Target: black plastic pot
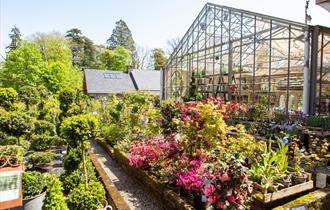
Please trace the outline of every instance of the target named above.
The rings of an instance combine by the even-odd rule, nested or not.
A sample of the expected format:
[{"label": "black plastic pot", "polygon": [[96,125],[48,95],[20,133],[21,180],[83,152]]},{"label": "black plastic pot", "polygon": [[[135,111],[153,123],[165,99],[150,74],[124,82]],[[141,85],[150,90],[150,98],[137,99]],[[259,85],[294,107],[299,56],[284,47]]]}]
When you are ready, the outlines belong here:
[{"label": "black plastic pot", "polygon": [[307,180],[307,176],[308,178],[307,174],[303,174],[299,175],[292,175],[292,181],[294,185],[300,184],[306,182]]}]

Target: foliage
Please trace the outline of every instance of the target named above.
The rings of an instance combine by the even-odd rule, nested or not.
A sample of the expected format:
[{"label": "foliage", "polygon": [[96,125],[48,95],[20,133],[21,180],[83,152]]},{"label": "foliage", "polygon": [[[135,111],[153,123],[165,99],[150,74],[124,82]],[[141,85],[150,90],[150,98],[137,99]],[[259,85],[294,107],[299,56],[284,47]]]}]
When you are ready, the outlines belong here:
[{"label": "foliage", "polygon": [[81,155],[78,149],[74,148],[70,148],[67,153],[64,157],[63,164],[65,172],[66,173],[68,174],[77,169],[79,165],[82,161],[81,159]]},{"label": "foliage", "polygon": [[196,76],[194,71],[193,70],[191,77],[191,79],[189,83],[189,86],[187,95],[183,97],[183,101],[188,102],[188,101],[192,101],[201,100],[202,98],[202,96],[198,90],[196,79]]},{"label": "foliage", "polygon": [[70,146],[74,148],[77,147],[77,143],[80,141],[86,141],[95,139],[98,135],[99,127],[99,123],[96,117],[91,115],[76,115],[78,116],[74,116],[66,118],[63,121],[60,128],[61,132],[61,134],[67,141],[69,145]]},{"label": "foliage", "polygon": [[315,127],[320,127],[324,129],[330,129],[330,117],[326,116],[309,116],[306,121],[306,125],[308,126]]},{"label": "foliage", "polygon": [[[246,157],[243,158],[251,158],[256,150],[258,149],[258,145],[255,139],[250,135],[245,132],[244,127],[240,125],[228,126],[225,121],[232,115],[236,113],[240,113],[241,106],[239,104],[235,103],[224,104],[223,99],[214,99],[210,98],[204,101],[191,102],[186,104],[178,104],[177,106],[180,110],[179,130],[182,135],[182,144],[185,145],[184,149],[187,154],[192,155],[199,149],[202,149],[206,151],[217,150],[225,152],[234,149]],[[237,130],[237,135],[231,135],[232,130]]]},{"label": "foliage", "polygon": [[32,168],[35,168],[42,165],[50,163],[55,157],[53,153],[49,152],[33,152],[32,154],[28,156],[28,162],[32,164],[33,165]]},{"label": "foliage", "polygon": [[77,91],[75,89],[69,88],[67,89],[65,89],[59,92],[58,97],[59,102],[60,100],[60,108],[62,111],[65,117],[65,113],[69,110],[69,106],[74,102],[77,96]]},{"label": "foliage", "polygon": [[112,50],[106,49],[100,53],[99,58],[99,64],[98,68],[103,69],[113,70],[120,71],[126,71],[128,67],[131,62],[131,55],[130,51],[121,46],[120,46]]},{"label": "foliage", "polygon": [[55,125],[52,123],[48,121],[44,120],[36,120],[34,123],[35,128],[35,132],[33,133],[37,134],[54,135]]},{"label": "foliage", "polygon": [[30,86],[24,86],[19,88],[19,97],[20,101],[22,101],[28,108],[32,106],[37,104],[39,102],[40,98],[39,91],[38,92],[37,88]]},{"label": "foliage", "polygon": [[[66,194],[69,193],[69,192],[80,184],[84,183],[84,178],[85,180],[84,173],[83,165],[81,162],[78,167],[78,168],[71,172],[70,171],[66,171],[65,174],[61,175],[60,180],[61,178],[62,184],[63,182],[64,191]],[[97,181],[97,179],[95,173],[94,168],[91,162],[89,161],[86,162],[86,166],[88,173],[87,177],[88,183],[89,183],[93,181]]]},{"label": "foliage", "polygon": [[154,69],[156,70],[160,70],[164,69],[167,62],[167,59],[164,52],[161,48],[156,48],[152,50],[152,54],[151,56],[153,61]]},{"label": "foliage", "polygon": [[13,50],[9,53],[5,62],[4,67],[0,73],[0,80],[4,86],[13,88],[18,91],[20,87],[25,86],[32,86],[36,87],[37,85],[42,83],[42,74],[46,67],[46,65],[42,58],[42,56],[39,50],[37,45],[33,43],[23,43],[20,47],[15,50]]},{"label": "foliage", "polygon": [[22,180],[22,184],[23,198],[30,198],[37,195],[41,194],[44,190],[46,186],[47,180],[45,175],[37,171],[27,171],[23,173]]},{"label": "foliage", "polygon": [[14,26],[11,30],[11,34],[9,34],[9,36],[11,40],[11,41],[10,45],[5,48],[9,49],[9,52],[16,49],[20,47],[22,40],[21,36],[22,36],[18,27],[16,26]]},{"label": "foliage", "polygon": [[107,40],[108,48],[113,50],[120,46],[121,46],[127,49],[132,53],[135,51],[135,44],[130,30],[125,22],[126,21],[120,20],[116,22],[116,25],[109,39]]},{"label": "foliage", "polygon": [[14,90],[16,89],[10,88],[0,88],[0,107],[2,107],[6,110],[10,111],[14,110],[14,103],[16,102],[18,95],[18,93]]},{"label": "foliage", "polygon": [[34,126],[33,122],[31,117],[25,113],[21,112],[13,111],[15,112],[9,112],[2,116],[0,116],[0,126],[1,130],[12,136],[20,137],[22,135],[27,134],[31,134],[33,130]]},{"label": "foliage", "polygon": [[253,106],[249,108],[249,109],[244,116],[249,120],[252,121],[268,121],[270,118],[269,113],[266,106],[262,105],[263,104],[259,104],[254,106]]},{"label": "foliage", "polygon": [[74,66],[81,67],[87,67],[91,68],[95,66],[96,60],[96,48],[93,43],[90,39],[82,35],[82,33],[80,29],[76,28],[72,28],[66,32],[66,36],[65,37],[69,39],[70,43],[69,45],[72,55],[72,62]]},{"label": "foliage", "polygon": [[[13,136],[2,135],[4,136],[0,137],[0,145],[14,145],[18,143],[18,138]],[[4,132],[3,134],[5,134]]]},{"label": "foliage", "polygon": [[261,184],[267,189],[269,187],[276,187],[275,182],[283,178],[288,168],[288,159],[287,154],[288,150],[288,146],[279,141],[278,146],[280,147],[276,151],[272,150],[271,145],[271,140],[268,145],[268,147],[266,143],[261,147],[261,160],[256,162],[252,164],[250,172],[250,176],[252,180]]},{"label": "foliage", "polygon": [[153,138],[143,141],[136,142],[131,145],[128,158],[129,160],[129,164],[137,168],[147,168],[155,164],[158,162],[167,158],[171,158],[180,151],[180,145],[175,141],[174,136],[168,136],[164,138],[164,137]]},{"label": "foliage", "polygon": [[31,149],[38,151],[44,151],[49,149],[53,146],[63,145],[64,142],[63,141],[60,137],[56,136],[40,135],[36,135],[32,137],[32,141],[30,146],[30,150]]},{"label": "foliage", "polygon": [[[154,136],[160,133],[160,128],[159,121],[161,117],[159,108],[155,106],[157,99],[156,97],[150,94],[143,92],[138,92],[134,93],[128,93],[124,94],[120,101],[113,97],[107,102],[105,112],[102,117],[107,125],[108,126],[103,127],[107,133],[110,130],[117,131],[106,138],[109,142],[110,141],[113,145],[126,140],[132,141],[150,136]],[[103,132],[103,136],[105,135]],[[120,131],[118,130],[123,129]]]},{"label": "foliage", "polygon": [[65,200],[66,200],[62,193],[63,187],[62,189],[61,182],[53,175],[49,175],[48,178],[47,188],[46,193],[45,200],[44,198],[43,203],[42,210],[68,210],[67,204],[66,204]]},{"label": "foliage", "polygon": [[93,210],[98,209],[101,205],[101,204],[105,199],[105,191],[101,183],[93,181],[89,185],[87,190],[83,184],[81,184],[75,188],[69,193],[68,198],[68,205],[69,209],[74,210]]},{"label": "foliage", "polygon": [[178,125],[176,122],[178,121],[174,120],[179,118],[179,115],[180,111],[176,106],[176,104],[174,100],[165,100],[167,101],[162,101],[160,109],[161,115],[162,116],[161,121],[161,128],[163,129],[163,133],[166,134],[174,133],[178,131]]},{"label": "foliage", "polygon": [[249,182],[247,174],[247,168],[243,166],[243,162],[238,155],[225,154],[221,161],[217,161],[216,163],[212,163],[206,164],[207,168],[211,173],[203,183],[203,193],[206,197],[208,205],[213,206],[214,209],[244,209],[244,205],[248,199],[248,194],[252,192],[252,189]]}]

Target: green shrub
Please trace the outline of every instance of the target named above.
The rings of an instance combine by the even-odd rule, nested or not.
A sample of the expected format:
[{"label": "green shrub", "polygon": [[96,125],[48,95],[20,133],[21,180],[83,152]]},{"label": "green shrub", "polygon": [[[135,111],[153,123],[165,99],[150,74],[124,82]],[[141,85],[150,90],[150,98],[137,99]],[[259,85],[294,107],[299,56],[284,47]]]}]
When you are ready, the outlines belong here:
[{"label": "green shrub", "polygon": [[308,126],[315,127],[319,127],[325,129],[330,129],[330,117],[328,116],[309,116],[306,121],[306,125]]},{"label": "green shrub", "polygon": [[14,145],[18,143],[18,138],[13,136],[5,136],[2,138],[0,138],[0,145]]},{"label": "green shrub", "polygon": [[55,157],[53,153],[49,152],[35,152],[28,156],[28,162],[32,164],[35,169],[37,166],[47,164],[51,162],[54,158]]},{"label": "green shrub", "polygon": [[105,199],[105,191],[101,183],[100,182],[96,182],[92,181],[94,182],[90,182],[87,188],[85,188],[85,185],[81,184],[75,188],[69,193],[68,198],[68,206],[70,210],[94,210],[100,208],[100,207],[102,203]]},{"label": "green shrub", "polygon": [[18,94],[15,89],[11,88],[0,88],[0,107],[2,107],[7,110],[14,110],[14,104],[17,99]]},{"label": "green shrub", "polygon": [[118,142],[125,140],[128,136],[128,132],[122,127],[116,124],[109,124],[111,125],[106,125],[102,127],[102,131],[101,133],[102,139],[103,139],[113,146],[114,145]]},{"label": "green shrub", "polygon": [[35,132],[33,133],[41,135],[42,134],[50,135],[54,135],[55,125],[52,123],[45,120],[37,120],[37,122],[36,120],[34,124],[35,126]]},{"label": "green shrub", "polygon": [[8,112],[4,115],[0,116],[0,129],[10,135],[13,136],[19,137],[25,134],[31,134],[34,128],[34,125],[31,117],[25,113],[23,112],[19,112],[16,111],[12,112]]},{"label": "green shrub", "polygon": [[67,154],[64,157],[63,163],[65,171],[65,173],[69,174],[70,173],[78,168],[79,164],[82,162],[81,157],[81,153],[76,148],[72,148],[70,149],[69,149]]},{"label": "green shrub", "polygon": [[83,141],[91,140],[96,138],[98,136],[99,124],[99,123],[96,117],[91,115],[76,115],[78,116],[74,116],[66,118],[65,118],[61,125],[60,130],[61,130],[61,134],[67,141],[69,145],[70,146],[74,148],[78,147],[78,142]]},{"label": "green shrub", "polygon": [[49,149],[53,146],[57,146],[62,145],[64,144],[64,140],[61,138],[57,136],[38,135],[37,135],[36,135],[32,137],[32,141],[30,149],[32,149],[38,151],[44,151]]},{"label": "green shrub", "polygon": [[63,195],[61,183],[54,175],[49,175],[48,177],[48,181],[45,199],[44,198],[43,203],[42,210],[68,210],[67,204],[66,204],[65,200],[66,200],[64,196]]},{"label": "green shrub", "polygon": [[23,198],[28,198],[41,194],[44,190],[46,186],[46,179],[45,175],[37,171],[27,171],[23,173],[22,180],[22,184]]},{"label": "green shrub", "polygon": [[[66,194],[70,192],[72,189],[76,187],[80,184],[84,183],[83,166],[83,165],[84,164],[80,163],[78,168],[72,172],[63,174],[60,178],[63,184],[64,190],[64,191]],[[95,173],[94,168],[91,162],[89,160],[86,165],[87,173],[88,174],[87,181],[89,182],[93,181],[97,181],[97,179]]]}]

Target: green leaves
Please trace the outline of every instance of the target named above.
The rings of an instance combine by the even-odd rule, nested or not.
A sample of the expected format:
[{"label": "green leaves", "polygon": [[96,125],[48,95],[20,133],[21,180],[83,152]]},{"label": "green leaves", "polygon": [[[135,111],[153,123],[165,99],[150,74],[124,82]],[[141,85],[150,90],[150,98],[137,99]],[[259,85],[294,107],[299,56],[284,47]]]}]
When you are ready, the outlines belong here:
[{"label": "green leaves", "polygon": [[46,186],[46,179],[45,175],[39,172],[35,171],[28,171],[24,172],[22,177],[23,199],[28,198],[41,194],[44,190]]},{"label": "green leaves", "polygon": [[123,47],[121,45],[113,50],[106,49],[100,53],[99,58],[99,67],[100,69],[104,69],[120,71],[126,71],[128,66],[131,62],[131,52]]},{"label": "green leaves", "polygon": [[53,175],[49,175],[48,177],[48,181],[45,199],[44,198],[43,203],[42,210],[69,210],[65,201],[66,200],[62,193],[63,187],[62,189],[61,182]]}]

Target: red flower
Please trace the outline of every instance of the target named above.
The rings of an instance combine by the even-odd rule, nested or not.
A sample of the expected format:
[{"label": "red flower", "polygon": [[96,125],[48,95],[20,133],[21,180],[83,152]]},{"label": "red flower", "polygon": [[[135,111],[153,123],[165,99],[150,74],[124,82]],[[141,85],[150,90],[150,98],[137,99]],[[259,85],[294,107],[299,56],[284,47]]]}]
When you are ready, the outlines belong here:
[{"label": "red flower", "polygon": [[216,196],[210,196],[207,198],[208,204],[214,204],[216,202],[217,198]]},{"label": "red flower", "polygon": [[209,196],[213,194],[215,190],[215,187],[213,185],[209,184],[204,187],[204,192],[206,196]]},{"label": "red flower", "polygon": [[226,204],[222,201],[218,203],[218,207],[221,209],[224,209],[224,204]]},{"label": "red flower", "polygon": [[227,198],[230,203],[234,203],[235,201],[235,197],[232,195],[231,194],[227,194]]}]

